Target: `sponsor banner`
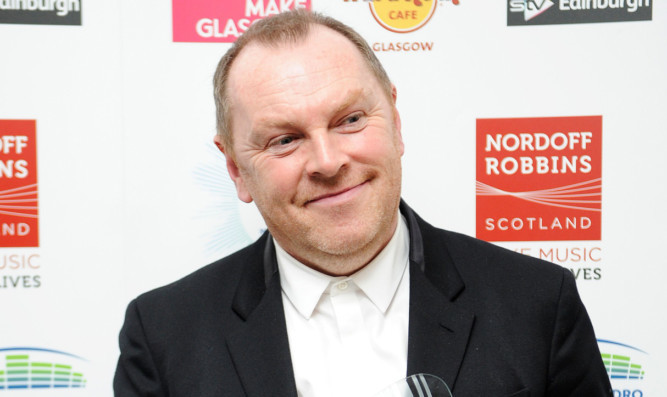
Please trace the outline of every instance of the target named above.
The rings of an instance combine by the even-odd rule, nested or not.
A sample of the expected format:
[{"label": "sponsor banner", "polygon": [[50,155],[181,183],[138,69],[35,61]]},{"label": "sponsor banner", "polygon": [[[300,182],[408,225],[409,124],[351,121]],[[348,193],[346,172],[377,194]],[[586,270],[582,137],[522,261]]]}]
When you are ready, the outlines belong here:
[{"label": "sponsor banner", "polygon": [[0,23],[5,24],[28,24],[51,25],[81,25],[82,21],[81,14],[82,0],[0,0]]},{"label": "sponsor banner", "polygon": [[298,8],[310,9],[312,0],[172,0],[173,24],[173,42],[212,42],[233,43],[242,33],[246,31],[253,21],[282,12]]},{"label": "sponsor banner", "polygon": [[34,289],[42,287],[42,278],[41,274],[42,266],[40,254],[32,250],[20,249],[10,250],[0,250],[0,291],[15,289]]},{"label": "sponsor banner", "polygon": [[598,242],[579,242],[575,243],[567,242],[523,242],[521,243],[502,243],[501,245],[507,248],[523,254],[531,256],[557,264],[571,271],[574,277],[578,281],[598,281],[602,279],[604,274],[604,253],[602,245]]},{"label": "sponsor banner", "polygon": [[381,26],[390,31],[397,33],[405,33],[414,31],[421,28],[430,20],[434,13],[437,6],[437,0],[415,0],[413,1],[373,1],[369,3],[370,10],[374,18]]},{"label": "sponsor banner", "polygon": [[597,116],[477,119],[477,148],[476,237],[489,241],[534,241],[601,240],[601,176],[602,116]]},{"label": "sponsor banner", "polygon": [[9,392],[15,391],[19,393],[29,389],[68,389],[82,389],[86,387],[87,379],[85,374],[88,364],[86,360],[73,354],[50,349],[27,347],[11,347],[9,348],[0,348],[0,391]]},{"label": "sponsor banner", "polygon": [[39,247],[39,242],[37,159],[36,120],[0,120],[0,247]]},{"label": "sponsor banner", "polygon": [[644,381],[646,377],[650,376],[649,363],[649,356],[647,352],[632,346],[615,341],[605,340],[598,339],[598,343],[604,364],[611,381],[614,397],[644,397]]},{"label": "sponsor banner", "polygon": [[507,26],[569,24],[631,21],[652,20],[652,0],[524,0],[507,0]]},{"label": "sponsor banner", "polygon": [[[414,32],[428,24],[438,7],[448,3],[455,5],[459,5],[461,0],[449,0],[445,1],[427,0],[412,0],[394,1],[372,0],[344,0],[345,3],[368,3],[370,13],[376,22],[385,29],[392,32],[401,34]],[[408,53],[419,52],[429,52],[433,50],[434,45],[434,41],[413,41],[405,40],[403,36],[403,39],[384,42],[377,42],[369,43],[375,52],[404,52]]]}]

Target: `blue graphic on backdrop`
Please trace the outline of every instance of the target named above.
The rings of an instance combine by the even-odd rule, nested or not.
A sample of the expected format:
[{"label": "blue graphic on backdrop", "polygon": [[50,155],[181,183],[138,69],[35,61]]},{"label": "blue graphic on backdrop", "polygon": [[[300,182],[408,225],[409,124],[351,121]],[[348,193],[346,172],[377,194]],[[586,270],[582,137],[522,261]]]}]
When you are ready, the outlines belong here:
[{"label": "blue graphic on backdrop", "polygon": [[86,386],[87,380],[81,368],[86,366],[86,360],[78,356],[68,353],[50,349],[29,347],[12,347],[8,348],[0,348],[0,391],[6,391],[26,389],[71,389],[82,388]]},{"label": "blue graphic on backdrop", "polygon": [[646,376],[651,374],[647,371],[648,357],[648,353],[636,347],[615,341],[598,339],[598,343],[604,364],[611,381],[614,397],[643,397],[644,393],[643,382]]},{"label": "blue graphic on backdrop", "polygon": [[254,204],[247,204],[240,201],[237,196],[235,187],[227,172],[225,158],[213,143],[207,145],[202,164],[194,170],[194,177],[196,184],[207,194],[197,211],[196,217],[206,225],[201,235],[206,254],[219,257],[226,255],[247,245],[256,240],[266,229],[262,219]]}]

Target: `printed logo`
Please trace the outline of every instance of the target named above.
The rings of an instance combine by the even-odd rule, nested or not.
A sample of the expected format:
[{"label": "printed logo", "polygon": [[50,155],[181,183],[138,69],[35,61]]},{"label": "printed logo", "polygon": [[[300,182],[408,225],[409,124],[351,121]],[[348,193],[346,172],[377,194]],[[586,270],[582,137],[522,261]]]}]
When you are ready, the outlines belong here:
[{"label": "printed logo", "polygon": [[527,0],[508,0],[507,17],[507,26],[530,25],[568,24],[607,22],[633,21],[652,20],[652,4],[650,0]]},{"label": "printed logo", "polygon": [[0,120],[0,247],[39,247],[38,213],[37,152],[36,133],[36,120]]},{"label": "printed logo", "polygon": [[26,252],[22,249],[20,252],[4,253],[0,257],[0,290],[7,289],[18,289],[16,288],[31,289],[41,287],[42,283],[41,275],[39,273],[41,270],[41,259],[39,253],[35,252]]},{"label": "printed logo", "polygon": [[602,116],[582,116],[576,117],[477,119],[477,181],[476,198],[477,212],[476,229],[477,237],[489,241],[530,241],[601,240],[601,172]]},{"label": "printed logo", "polygon": [[424,26],[430,19],[435,11],[437,4],[436,0],[406,0],[402,1],[372,1],[369,5],[372,14],[376,21],[387,30],[398,33],[405,33],[414,31]]},{"label": "printed logo", "polygon": [[299,8],[310,9],[312,0],[172,0],[173,22],[173,42],[214,42],[233,43],[241,34],[245,32],[254,21],[289,10]]},{"label": "printed logo", "polygon": [[519,1],[510,2],[510,8],[511,12],[518,12],[523,11],[524,20],[528,21],[532,19],[541,14],[555,4],[550,0],[537,0],[529,1],[521,0]]},{"label": "printed logo", "polygon": [[38,348],[17,347],[0,349],[0,390],[8,391],[26,389],[68,389],[85,388],[87,381],[81,368],[88,365],[83,358],[67,353],[54,350]]},{"label": "printed logo", "polygon": [[[460,0],[419,0],[344,0],[345,3],[356,4],[368,3],[371,14],[377,23],[385,29],[395,33],[408,33],[413,32],[423,27],[430,21],[434,14],[437,7],[441,6],[445,3],[460,4]],[[373,42],[370,47],[376,52],[419,52],[432,51],[435,42],[429,41],[393,41],[389,42]]]},{"label": "printed logo", "polygon": [[613,341],[599,339],[598,342],[604,364],[611,381],[614,397],[642,397],[644,393],[642,386],[642,382],[646,375],[646,363],[648,360],[648,354],[644,351],[634,347],[621,343]]},{"label": "printed logo", "polygon": [[53,25],[81,25],[81,0],[0,0],[0,23],[7,24],[30,24]]}]

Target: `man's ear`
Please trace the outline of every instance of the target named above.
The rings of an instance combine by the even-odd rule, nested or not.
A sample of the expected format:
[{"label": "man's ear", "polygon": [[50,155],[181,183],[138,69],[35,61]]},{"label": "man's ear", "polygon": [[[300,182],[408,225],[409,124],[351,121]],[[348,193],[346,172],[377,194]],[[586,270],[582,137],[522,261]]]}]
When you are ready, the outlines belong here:
[{"label": "man's ear", "polygon": [[246,186],[244,178],[237,165],[233,155],[229,153],[218,134],[216,134],[213,141],[220,151],[225,155],[226,165],[229,174],[235,185],[237,191],[237,195],[241,201],[248,203],[252,202],[253,200]]},{"label": "man's ear", "polygon": [[392,98],[393,104],[392,102],[393,112],[393,120],[396,131],[397,136],[396,138],[398,141],[399,146],[401,155],[405,154],[404,153],[404,144],[402,139],[401,128],[401,122],[400,115],[396,106],[397,94],[396,86],[392,84]]}]

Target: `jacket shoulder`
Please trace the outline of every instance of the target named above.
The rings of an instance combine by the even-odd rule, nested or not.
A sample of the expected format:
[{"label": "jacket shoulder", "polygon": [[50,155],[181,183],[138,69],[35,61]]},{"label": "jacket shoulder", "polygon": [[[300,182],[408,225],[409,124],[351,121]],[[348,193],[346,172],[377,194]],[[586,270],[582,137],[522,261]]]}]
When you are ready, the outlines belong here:
[{"label": "jacket shoulder", "polygon": [[140,311],[147,313],[158,311],[168,311],[174,314],[182,314],[186,316],[193,307],[203,310],[214,307],[218,310],[223,309],[221,303],[231,302],[236,290],[240,278],[245,269],[252,266],[261,266],[263,249],[267,238],[264,236],[254,243],[230,255],[201,268],[178,280],[166,285],[141,294],[133,301]]},{"label": "jacket shoulder", "polygon": [[[468,267],[472,266],[485,268],[490,267],[507,272],[519,272],[528,271],[532,273],[549,275],[553,276],[561,273],[564,269],[560,266],[542,259],[516,252],[482,240],[460,233],[438,228],[417,217],[418,222],[423,235],[426,255],[435,253],[433,247],[442,246],[451,260],[458,266]],[[443,256],[443,251],[438,253]]]}]

